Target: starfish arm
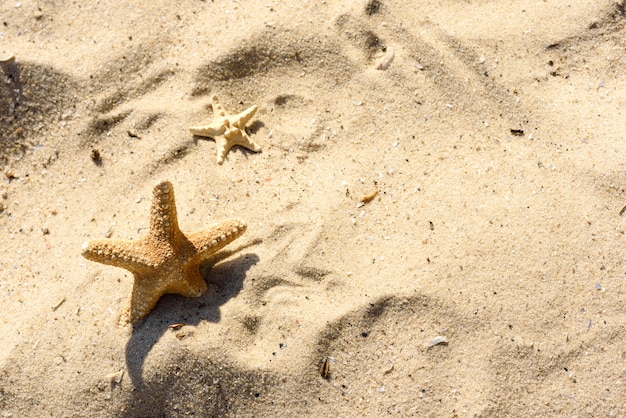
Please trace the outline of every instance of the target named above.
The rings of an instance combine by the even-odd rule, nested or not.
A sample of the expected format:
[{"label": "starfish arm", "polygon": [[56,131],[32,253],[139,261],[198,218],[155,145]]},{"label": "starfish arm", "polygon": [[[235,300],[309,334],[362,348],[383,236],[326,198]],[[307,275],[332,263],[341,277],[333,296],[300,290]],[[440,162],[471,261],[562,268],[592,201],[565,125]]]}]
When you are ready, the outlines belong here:
[{"label": "starfish arm", "polygon": [[232,125],[242,130],[244,127],[254,115],[258,109],[258,105],[254,105],[233,117],[229,118]]},{"label": "starfish arm", "polygon": [[82,254],[86,259],[117,267],[124,268],[135,274],[146,273],[157,266],[158,262],[149,255],[141,243],[130,241],[108,240],[102,240],[95,240],[84,243],[82,249]]},{"label": "starfish arm", "polygon": [[252,140],[244,130],[240,130],[234,134],[229,139],[232,145],[239,145],[256,152],[260,152],[262,147]]},{"label": "starfish arm", "polygon": [[217,163],[221,165],[224,161],[227,154],[233,144],[229,143],[229,142],[224,136],[220,136],[215,138],[216,148]]},{"label": "starfish arm", "polygon": [[170,286],[167,289],[167,293],[177,294],[186,297],[198,297],[202,295],[206,292],[207,288],[206,282],[200,274],[198,263],[192,262],[194,263],[188,263],[182,274],[185,280],[172,282]]},{"label": "starfish arm", "polygon": [[150,215],[149,238],[155,242],[166,242],[174,245],[179,241],[182,234],[178,227],[177,214],[174,193],[172,184],[168,181],[162,181],[155,186],[153,190],[153,198]]},{"label": "starfish arm", "polygon": [[202,295],[206,292],[207,287],[206,283],[200,274],[198,265],[194,265],[181,271],[174,273],[177,278],[169,277],[148,276],[136,273],[131,294],[125,309],[120,318],[120,325],[137,322],[148,315],[156,305],[162,296],[166,294],[174,294],[181,295],[185,297],[198,297]]},{"label": "starfish arm", "polygon": [[196,249],[197,253],[194,258],[198,264],[209,257],[243,234],[247,228],[245,222],[239,219],[233,218],[215,224],[205,229],[188,235],[188,239]]},{"label": "starfish arm", "polygon": [[214,115],[214,119],[223,118],[227,115],[226,111],[223,106],[219,103],[217,95],[213,95],[211,99],[211,105]]},{"label": "starfish arm", "polygon": [[202,126],[190,127],[190,131],[193,135],[212,138],[223,134],[225,130],[225,124],[223,120],[215,120],[209,124]]},{"label": "starfish arm", "polygon": [[120,319],[123,326],[127,323],[135,322],[145,317],[156,305],[158,301],[165,293],[159,284],[154,282],[151,278],[139,274],[135,274],[135,279],[133,285],[131,294],[126,307]]},{"label": "starfish arm", "polygon": [[222,164],[229,150],[235,145],[239,145],[256,152],[261,152],[261,146],[251,140],[245,131],[235,128],[231,128],[222,136],[215,138],[216,146],[217,160],[218,164]]}]

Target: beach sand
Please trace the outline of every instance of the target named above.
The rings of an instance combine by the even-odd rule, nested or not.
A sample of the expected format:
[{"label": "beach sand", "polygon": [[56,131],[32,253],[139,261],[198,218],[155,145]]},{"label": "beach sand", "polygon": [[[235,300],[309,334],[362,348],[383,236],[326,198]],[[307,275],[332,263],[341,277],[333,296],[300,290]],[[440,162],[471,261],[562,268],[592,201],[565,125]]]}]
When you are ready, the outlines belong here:
[{"label": "beach sand", "polygon": [[[625,204],[626,12],[623,0],[467,1],[426,0],[407,3],[394,0],[342,2],[330,0],[138,2],[9,1],[0,5],[0,158],[3,168],[0,223],[3,250],[0,256],[0,416],[407,416],[434,417],[559,416],[626,416],[626,264],[624,258]],[[181,230],[190,232],[233,216],[247,221],[247,232],[200,269],[210,289],[198,299],[166,294],[147,318],[133,327],[117,326],[134,279],[129,271],[88,261],[81,256],[82,242],[106,237],[135,240],[146,234],[153,186],[163,178],[174,184]],[[209,123],[212,94],[233,114],[256,104],[260,107],[247,131],[263,152],[233,147],[222,166],[216,163],[215,141],[190,135],[189,127]]]}]

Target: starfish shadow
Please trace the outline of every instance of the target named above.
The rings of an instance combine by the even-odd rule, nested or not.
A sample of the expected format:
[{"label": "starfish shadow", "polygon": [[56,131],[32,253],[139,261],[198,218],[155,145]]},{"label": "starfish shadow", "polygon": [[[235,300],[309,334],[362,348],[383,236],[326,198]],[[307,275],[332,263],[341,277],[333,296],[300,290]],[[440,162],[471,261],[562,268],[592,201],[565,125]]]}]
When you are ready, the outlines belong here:
[{"label": "starfish shadow", "polygon": [[[142,374],[144,361],[154,346],[168,329],[170,325],[179,324],[194,326],[203,321],[218,323],[221,319],[219,307],[238,294],[242,288],[247,271],[260,260],[256,254],[246,254],[220,264],[213,268],[210,267],[246,247],[242,247],[231,251],[222,251],[200,265],[200,272],[207,282],[209,289],[204,295],[198,298],[186,298],[176,295],[164,295],[159,301],[156,307],[146,319],[132,326],[132,333],[125,350],[126,366],[130,378],[135,388],[139,389],[143,387],[143,379]],[[245,246],[255,245],[255,241]]]},{"label": "starfish shadow", "polygon": [[5,90],[10,94],[14,107],[13,110],[19,106],[21,101],[26,98],[22,93],[23,89],[23,85],[21,79],[20,72],[20,68],[17,64],[14,57],[5,61],[0,61],[0,66],[7,77],[7,82],[12,85],[11,88]]},{"label": "starfish shadow", "polygon": [[262,121],[256,120],[250,124],[246,129],[246,131],[250,134],[254,134],[258,132],[261,128],[265,127],[265,125]]}]

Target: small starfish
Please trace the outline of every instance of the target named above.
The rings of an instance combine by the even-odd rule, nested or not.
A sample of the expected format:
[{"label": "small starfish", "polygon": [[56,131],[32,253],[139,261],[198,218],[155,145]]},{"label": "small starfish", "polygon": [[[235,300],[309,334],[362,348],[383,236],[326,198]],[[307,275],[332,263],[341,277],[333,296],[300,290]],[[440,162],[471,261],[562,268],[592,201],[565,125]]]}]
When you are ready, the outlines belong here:
[{"label": "small starfish", "polygon": [[154,307],[163,294],[177,294],[187,297],[199,297],[205,293],[207,286],[199,271],[199,265],[229,243],[243,234],[246,229],[245,223],[238,219],[228,219],[213,225],[203,230],[186,235],[181,232],[178,225],[173,186],[169,181],[162,181],[154,187],[148,234],[137,241],[113,240],[108,239],[91,241],[83,244],[82,255],[89,260],[127,269],[135,276],[131,295],[127,306],[120,319],[120,324],[123,325],[143,319]]},{"label": "small starfish", "polygon": [[216,141],[217,151],[217,160],[218,164],[222,164],[228,151],[235,145],[239,145],[256,152],[262,151],[260,145],[252,141],[244,129],[245,126],[259,108],[255,104],[237,115],[228,115],[223,107],[219,104],[217,96],[212,97],[213,120],[210,124],[203,126],[191,127],[190,130],[193,135],[212,138]]}]

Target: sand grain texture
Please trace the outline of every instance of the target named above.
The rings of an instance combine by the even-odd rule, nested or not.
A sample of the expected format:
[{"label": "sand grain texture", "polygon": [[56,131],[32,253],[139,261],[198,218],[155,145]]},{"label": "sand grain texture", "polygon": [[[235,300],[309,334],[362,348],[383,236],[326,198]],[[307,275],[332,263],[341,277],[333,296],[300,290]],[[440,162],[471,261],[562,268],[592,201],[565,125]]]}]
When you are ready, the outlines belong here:
[{"label": "sand grain texture", "polygon": [[[96,4],[20,1],[1,4],[0,58],[15,54],[15,62],[0,62],[0,158],[5,176],[1,187],[0,326],[0,416],[431,416],[626,416],[626,307],[624,245],[626,190],[623,110],[626,104],[626,14],[623,0],[541,1],[417,1],[410,7],[400,1],[338,2],[334,1],[262,2],[218,1],[121,3],[105,0]],[[80,255],[81,242],[98,238],[137,239],[146,233],[152,185],[163,177],[175,185],[180,229],[190,232],[234,215],[248,223],[247,234],[200,268],[210,290],[199,299],[165,295],[145,321],[131,330],[115,326],[133,280],[127,271],[86,261]],[[187,128],[209,119],[212,94],[233,114],[257,104],[259,108],[247,131],[263,153],[233,147],[222,166],[215,163],[215,141],[191,136]],[[389,49],[394,55],[383,70],[376,67]],[[449,343],[426,347],[436,336],[445,336]],[[376,190],[378,194],[365,205],[359,200]]]}]

